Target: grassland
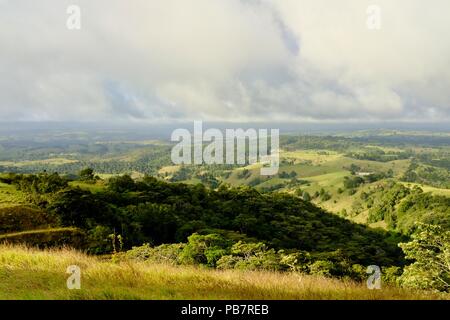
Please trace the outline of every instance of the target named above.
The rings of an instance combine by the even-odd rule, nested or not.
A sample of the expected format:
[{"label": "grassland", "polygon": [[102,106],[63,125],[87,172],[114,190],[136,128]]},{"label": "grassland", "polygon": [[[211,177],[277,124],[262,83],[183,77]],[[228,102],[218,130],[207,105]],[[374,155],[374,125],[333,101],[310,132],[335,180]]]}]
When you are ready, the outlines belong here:
[{"label": "grassland", "polygon": [[173,165],[171,166],[166,166],[161,168],[158,172],[160,174],[172,174],[180,169],[181,166],[179,165]]},{"label": "grassland", "polygon": [[14,186],[0,182],[0,208],[19,205],[27,203],[25,194],[17,190]]},{"label": "grassland", "polygon": [[423,191],[425,192],[429,192],[433,194],[438,195],[450,197],[450,189],[446,189],[438,188],[422,184],[414,183],[408,183],[402,182],[402,184],[406,186],[411,188],[416,186],[422,188]]},{"label": "grassland", "polygon": [[91,183],[79,181],[72,181],[68,184],[72,187],[78,187],[84,190],[87,190],[93,193],[99,192],[104,189],[104,183],[101,181],[95,183]]},{"label": "grassland", "polygon": [[[260,164],[255,164],[232,169],[223,177],[217,177],[220,181],[233,186],[250,185],[264,191],[277,191],[300,194],[306,191],[311,195],[318,194],[323,190],[328,194],[330,199],[324,199],[320,197],[313,197],[312,202],[328,211],[339,214],[346,212],[346,217],[358,223],[367,224],[368,208],[362,199],[365,194],[377,189],[378,185],[386,179],[371,183],[365,183],[352,191],[344,187],[344,178],[353,176],[350,170],[351,165],[358,167],[359,172],[370,173],[384,173],[391,172],[392,180],[400,182],[411,164],[411,159],[403,159],[383,162],[383,161],[364,160],[347,157],[344,153],[330,150],[318,150],[297,150],[293,151],[281,150],[280,155],[280,166],[277,175],[269,177],[260,175]],[[404,183],[408,187],[420,186],[426,192],[430,192],[435,195],[450,196],[450,189],[441,189],[422,184]],[[168,166],[163,168],[158,172],[162,175],[172,175],[179,170],[180,166]],[[403,148],[391,147],[376,147],[387,152],[401,152]],[[193,184],[202,182],[194,175],[182,182]],[[386,228],[386,224],[382,221],[369,225],[376,228]],[[298,182],[292,179],[293,172]],[[284,176],[279,175],[283,172]]]},{"label": "grassland", "polygon": [[[448,299],[450,296],[426,292],[412,291],[394,287],[384,287],[380,290],[370,290],[363,284],[320,277],[290,273],[225,271],[211,270],[192,267],[182,267],[131,261],[114,262],[108,259],[89,256],[71,249],[38,250],[17,246],[1,245],[0,250],[0,299],[176,299],[350,299]],[[66,286],[68,275],[65,270],[71,265],[78,265],[82,272],[80,290],[69,290]]]}]

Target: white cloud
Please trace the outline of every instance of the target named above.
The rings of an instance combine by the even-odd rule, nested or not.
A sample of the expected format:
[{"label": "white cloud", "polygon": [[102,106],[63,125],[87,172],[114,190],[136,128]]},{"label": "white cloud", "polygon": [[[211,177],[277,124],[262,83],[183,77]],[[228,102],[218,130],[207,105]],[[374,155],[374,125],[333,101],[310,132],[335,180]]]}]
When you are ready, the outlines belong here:
[{"label": "white cloud", "polygon": [[[75,1],[47,0],[2,0],[0,4],[0,114],[4,120],[29,119],[66,120],[148,119],[261,120],[330,119],[343,120],[354,119],[429,120],[450,118],[450,21],[446,16],[450,9],[450,3],[445,0],[435,0],[432,5],[420,0],[378,0],[376,4],[382,9],[382,30],[370,31],[366,26],[366,10],[371,1],[355,0],[332,1],[318,0],[197,0],[193,1],[175,0],[158,1],[82,0]],[[66,27],[66,8],[70,3],[81,6],[82,20],[81,31],[69,31]]]}]

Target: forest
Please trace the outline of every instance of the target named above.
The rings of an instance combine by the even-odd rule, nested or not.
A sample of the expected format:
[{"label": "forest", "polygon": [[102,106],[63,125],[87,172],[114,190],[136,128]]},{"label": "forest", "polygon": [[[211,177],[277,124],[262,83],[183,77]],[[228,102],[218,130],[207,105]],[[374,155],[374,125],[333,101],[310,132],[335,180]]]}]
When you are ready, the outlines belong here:
[{"label": "forest", "polygon": [[[105,182],[103,187],[94,192],[69,185],[73,181],[56,173],[50,174],[25,175],[12,173],[1,177],[1,181],[25,193],[34,208],[27,213],[49,227],[41,231],[45,236],[32,236],[28,233],[7,235],[15,221],[9,221],[4,211],[1,231],[4,240],[23,242],[42,247],[65,244],[74,246],[91,254],[125,254],[126,258],[185,264],[204,265],[211,268],[286,271],[293,270],[309,274],[360,280],[365,278],[365,266],[374,264],[384,267],[386,281],[395,283],[401,276],[403,268],[409,264],[399,245],[413,239],[405,233],[369,228],[332,214],[297,196],[284,193],[262,193],[249,186],[233,187],[220,186],[216,189],[210,189],[200,184],[192,185],[164,182],[148,175],[136,181],[127,175],[116,176]],[[417,201],[410,197],[399,209],[398,217],[423,208],[430,198]],[[375,210],[370,219],[394,219],[392,209],[374,206]],[[94,184],[98,182],[92,169],[88,168],[79,173],[80,181]],[[444,223],[437,218],[426,222],[442,224],[438,232],[448,233],[448,213],[441,214]],[[398,199],[396,188],[392,189],[386,196]],[[411,196],[417,197],[421,194],[417,192]],[[447,204],[442,204],[443,209],[448,209]]]}]

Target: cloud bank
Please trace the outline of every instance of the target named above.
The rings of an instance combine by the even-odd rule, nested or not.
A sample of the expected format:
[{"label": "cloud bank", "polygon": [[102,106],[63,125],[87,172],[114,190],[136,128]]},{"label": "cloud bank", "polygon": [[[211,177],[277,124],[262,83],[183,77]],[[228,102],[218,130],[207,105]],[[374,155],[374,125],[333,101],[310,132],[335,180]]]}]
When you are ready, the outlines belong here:
[{"label": "cloud bank", "polygon": [[[128,120],[163,121],[196,119],[218,121],[293,121],[297,120],[328,121],[364,120],[439,121],[450,119],[450,19],[446,18],[450,10],[450,2],[446,0],[427,2],[420,0],[376,0],[381,12],[381,30],[372,30],[367,27],[367,8],[374,2],[362,0],[191,0],[135,0],[131,1],[115,0],[0,0],[0,116],[3,121],[24,120]],[[71,30],[66,27],[67,7],[74,4],[81,8],[81,30]]]}]

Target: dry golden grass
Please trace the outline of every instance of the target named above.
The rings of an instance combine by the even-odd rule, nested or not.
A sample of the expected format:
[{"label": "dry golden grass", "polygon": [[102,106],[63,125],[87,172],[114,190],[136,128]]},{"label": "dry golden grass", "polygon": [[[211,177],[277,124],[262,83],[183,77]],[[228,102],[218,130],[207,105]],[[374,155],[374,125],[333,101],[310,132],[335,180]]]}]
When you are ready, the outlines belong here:
[{"label": "dry golden grass", "polygon": [[[195,267],[180,267],[142,262],[124,261],[115,263],[110,260],[89,256],[71,249],[51,250],[41,251],[20,246],[2,245],[0,249],[0,299],[237,299],[241,300],[252,299],[444,299],[449,297],[425,292],[410,291],[398,288],[386,287],[380,290],[368,290],[364,284],[342,281],[320,277],[302,275],[289,273],[209,270]],[[69,290],[66,286],[67,275],[66,268],[70,265],[78,265],[82,271],[81,290]]]}]

